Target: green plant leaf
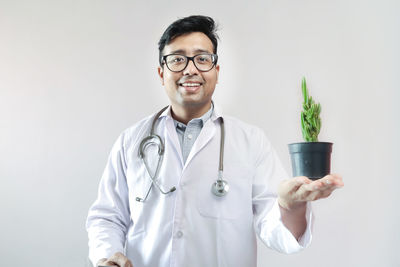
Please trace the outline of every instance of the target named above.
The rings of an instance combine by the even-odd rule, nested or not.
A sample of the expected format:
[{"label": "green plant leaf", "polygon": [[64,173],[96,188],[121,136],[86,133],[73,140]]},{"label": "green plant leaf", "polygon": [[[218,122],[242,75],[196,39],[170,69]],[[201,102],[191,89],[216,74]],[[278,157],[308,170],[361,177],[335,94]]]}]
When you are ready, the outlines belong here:
[{"label": "green plant leaf", "polygon": [[321,121],[319,116],[321,111],[321,107],[319,103],[315,103],[312,97],[309,95],[306,83],[305,77],[303,77],[302,82],[302,91],[304,100],[303,105],[303,111],[301,111],[301,124],[303,139],[308,142],[314,142],[318,141],[318,135],[320,131],[321,125]]}]

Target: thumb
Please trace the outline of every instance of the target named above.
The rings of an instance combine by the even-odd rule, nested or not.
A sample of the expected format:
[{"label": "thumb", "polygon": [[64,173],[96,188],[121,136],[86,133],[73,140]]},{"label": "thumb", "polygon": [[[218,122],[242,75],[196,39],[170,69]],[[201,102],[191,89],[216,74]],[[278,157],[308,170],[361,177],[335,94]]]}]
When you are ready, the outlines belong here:
[{"label": "thumb", "polygon": [[112,263],[120,267],[133,267],[133,265],[129,259],[123,254],[119,252],[116,253],[108,259],[108,262]]}]

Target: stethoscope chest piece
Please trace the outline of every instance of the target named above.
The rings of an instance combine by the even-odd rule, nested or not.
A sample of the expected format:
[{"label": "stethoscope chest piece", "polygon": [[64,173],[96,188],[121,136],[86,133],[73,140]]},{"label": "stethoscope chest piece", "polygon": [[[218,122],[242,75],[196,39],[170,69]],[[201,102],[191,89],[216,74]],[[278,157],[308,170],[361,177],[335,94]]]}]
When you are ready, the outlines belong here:
[{"label": "stethoscope chest piece", "polygon": [[214,195],[220,197],[224,196],[228,193],[229,189],[229,185],[227,181],[221,179],[217,179],[213,184],[211,190]]}]

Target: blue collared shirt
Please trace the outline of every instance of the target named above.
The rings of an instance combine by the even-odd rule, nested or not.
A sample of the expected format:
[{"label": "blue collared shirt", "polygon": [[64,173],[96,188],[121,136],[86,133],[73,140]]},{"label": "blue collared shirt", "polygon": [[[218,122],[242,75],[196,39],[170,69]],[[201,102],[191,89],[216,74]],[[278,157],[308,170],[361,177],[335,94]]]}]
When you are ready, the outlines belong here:
[{"label": "blue collared shirt", "polygon": [[195,118],[189,121],[187,125],[184,124],[176,120],[174,122],[178,136],[182,152],[183,159],[185,163],[194,143],[199,135],[203,127],[207,120],[211,117],[214,107],[212,102],[210,109],[200,118]]}]

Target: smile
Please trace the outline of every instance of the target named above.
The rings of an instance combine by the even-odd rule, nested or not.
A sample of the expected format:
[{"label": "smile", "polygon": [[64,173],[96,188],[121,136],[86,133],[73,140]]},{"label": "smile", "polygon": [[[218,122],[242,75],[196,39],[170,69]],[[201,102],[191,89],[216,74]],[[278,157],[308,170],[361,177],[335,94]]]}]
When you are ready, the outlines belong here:
[{"label": "smile", "polygon": [[178,85],[182,86],[187,87],[198,87],[202,85],[202,83],[181,83]]}]

